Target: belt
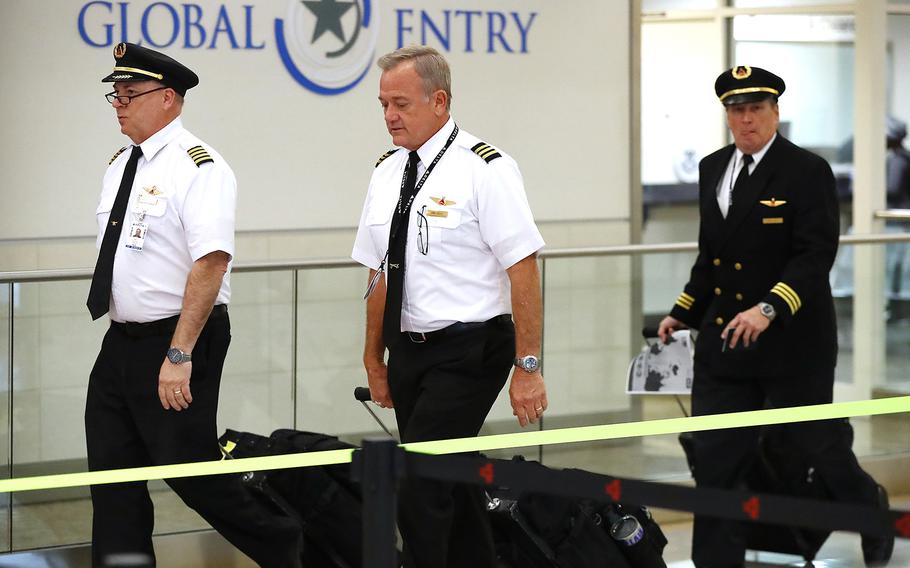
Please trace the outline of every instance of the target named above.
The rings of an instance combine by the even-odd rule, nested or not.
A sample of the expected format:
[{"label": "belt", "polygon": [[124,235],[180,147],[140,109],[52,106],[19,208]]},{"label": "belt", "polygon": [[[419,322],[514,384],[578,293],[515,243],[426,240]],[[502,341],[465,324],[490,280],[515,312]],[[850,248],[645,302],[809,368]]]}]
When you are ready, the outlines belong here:
[{"label": "belt", "polygon": [[[130,322],[123,323],[112,321],[111,326],[119,330],[130,337],[137,338],[142,338],[174,334],[179,318],[179,314],[173,316],[159,320],[144,323]],[[222,317],[227,315],[227,304],[220,304],[214,306],[208,320]]]},{"label": "belt", "polygon": [[403,332],[402,335],[408,337],[411,342],[419,344],[437,340],[446,337],[451,337],[466,332],[481,329],[491,325],[503,325],[512,322],[511,314],[503,314],[482,322],[457,322],[441,329],[429,332]]}]

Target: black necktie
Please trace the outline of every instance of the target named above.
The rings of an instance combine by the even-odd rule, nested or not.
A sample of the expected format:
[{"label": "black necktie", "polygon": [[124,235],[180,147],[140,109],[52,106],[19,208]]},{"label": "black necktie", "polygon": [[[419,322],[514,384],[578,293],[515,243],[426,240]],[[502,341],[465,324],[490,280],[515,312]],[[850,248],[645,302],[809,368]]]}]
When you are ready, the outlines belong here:
[{"label": "black necktie", "polygon": [[416,151],[411,151],[409,157],[405,181],[401,189],[400,200],[391,222],[388,252],[388,271],[385,307],[383,321],[383,337],[386,345],[391,345],[399,336],[401,329],[401,312],[405,266],[405,252],[408,230],[408,222],[410,206],[414,196],[416,186],[419,157]]},{"label": "black necktie", "polygon": [[122,179],[104,233],[100,250],[94,271],[90,290],[87,302],[87,306],[94,321],[109,311],[114,259],[122,228],[125,214],[136,172],[138,160],[143,155],[140,146],[133,146],[129,159],[125,167]]},{"label": "black necktie", "polygon": [[731,188],[729,198],[729,205],[728,212],[733,206],[733,197],[737,189],[741,188],[749,177],[749,166],[753,161],[753,156],[745,153],[742,157],[742,166],[738,175],[735,181]]}]

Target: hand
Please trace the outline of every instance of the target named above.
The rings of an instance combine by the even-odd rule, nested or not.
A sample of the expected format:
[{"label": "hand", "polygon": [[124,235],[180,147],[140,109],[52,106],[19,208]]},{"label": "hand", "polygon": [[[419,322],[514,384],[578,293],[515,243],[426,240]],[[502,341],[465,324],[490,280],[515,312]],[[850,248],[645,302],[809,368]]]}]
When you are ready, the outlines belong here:
[{"label": "hand", "polygon": [[173,409],[177,411],[187,409],[192,401],[192,397],[190,389],[190,380],[192,369],[192,361],[179,364],[173,364],[165,357],[159,372],[158,394],[162,405],[165,410]]},{"label": "hand", "polygon": [[689,328],[685,324],[673,317],[668,315],[660,322],[658,330],[658,336],[663,344],[667,344],[670,340],[672,335],[675,331]]},{"label": "hand", "polygon": [[548,406],[545,386],[541,372],[529,373],[519,369],[515,369],[512,376],[509,392],[513,413],[517,418],[521,427],[525,427],[529,423],[536,423]]},{"label": "hand", "polygon": [[372,401],[383,408],[394,408],[388,384],[388,368],[384,362],[376,364],[365,365]]},{"label": "hand", "polygon": [[729,342],[729,349],[735,348],[741,339],[745,347],[756,341],[761,333],[769,327],[770,321],[766,316],[762,315],[758,306],[755,306],[745,311],[738,313],[727,325],[721,334],[721,338],[726,342],[728,332],[733,334]]}]

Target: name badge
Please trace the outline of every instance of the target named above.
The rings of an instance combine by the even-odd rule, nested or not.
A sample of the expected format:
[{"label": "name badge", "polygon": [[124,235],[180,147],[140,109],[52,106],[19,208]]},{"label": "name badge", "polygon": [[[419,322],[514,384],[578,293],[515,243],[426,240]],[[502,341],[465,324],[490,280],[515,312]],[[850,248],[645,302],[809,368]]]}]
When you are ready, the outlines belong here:
[{"label": "name badge", "polygon": [[159,217],[165,214],[167,207],[167,196],[155,186],[145,187],[136,192],[138,196],[133,203],[132,211],[139,215],[147,215],[153,217]]},{"label": "name badge", "polygon": [[148,223],[140,222],[133,222],[130,227],[126,242],[125,247],[132,250],[142,252],[144,245],[144,240],[149,227]]},{"label": "name badge", "polygon": [[765,217],[763,218],[762,219],[762,223],[765,224],[783,224],[784,220],[783,217]]},{"label": "name badge", "polygon": [[144,192],[140,192],[138,202],[141,204],[148,205],[152,206],[157,205],[158,201],[159,201],[157,197]]},{"label": "name badge", "polygon": [[426,216],[429,217],[445,218],[448,217],[449,213],[448,211],[432,210],[426,210]]}]

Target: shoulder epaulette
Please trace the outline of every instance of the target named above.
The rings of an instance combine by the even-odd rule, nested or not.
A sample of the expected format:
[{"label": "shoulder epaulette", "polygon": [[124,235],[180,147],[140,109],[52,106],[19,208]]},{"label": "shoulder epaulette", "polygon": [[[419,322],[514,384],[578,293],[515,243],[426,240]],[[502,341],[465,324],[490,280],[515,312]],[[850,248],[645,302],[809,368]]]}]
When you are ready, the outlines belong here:
[{"label": "shoulder epaulette", "polygon": [[383,161],[395,153],[399,149],[395,148],[386,152],[382,155],[379,158],[376,162],[374,166],[374,168],[379,166]]},{"label": "shoulder epaulette", "polygon": [[482,158],[488,163],[501,156],[497,149],[494,148],[483,142],[479,142],[471,148],[473,152]]},{"label": "shoulder epaulette", "polygon": [[125,147],[120,148],[112,157],[109,162],[109,166],[110,165],[115,161],[117,157],[127,149],[127,146],[123,146]]},{"label": "shoulder epaulette", "polygon": [[214,162],[213,158],[210,155],[207,150],[200,145],[187,149],[187,153],[198,167],[205,163]]}]

